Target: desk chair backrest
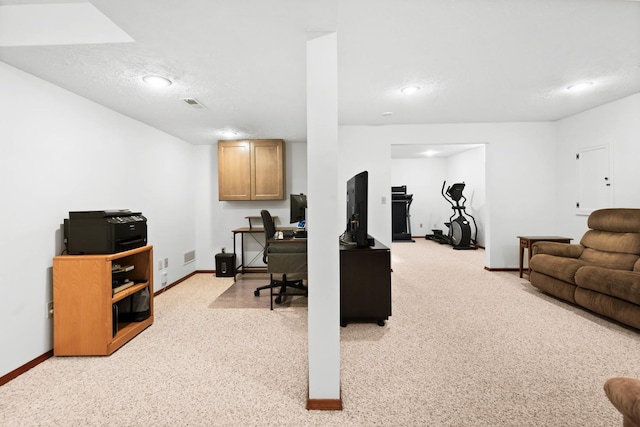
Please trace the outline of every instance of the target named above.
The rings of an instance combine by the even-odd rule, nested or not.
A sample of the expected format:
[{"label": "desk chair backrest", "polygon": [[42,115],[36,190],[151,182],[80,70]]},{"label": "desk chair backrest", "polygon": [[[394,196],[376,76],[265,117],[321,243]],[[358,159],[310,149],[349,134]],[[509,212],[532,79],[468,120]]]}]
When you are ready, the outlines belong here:
[{"label": "desk chair backrest", "polygon": [[273,219],[268,210],[261,210],[261,214],[265,236],[265,244],[263,254],[263,261],[266,265],[267,261],[267,257],[268,241],[271,237],[272,239],[276,232],[276,228]]}]

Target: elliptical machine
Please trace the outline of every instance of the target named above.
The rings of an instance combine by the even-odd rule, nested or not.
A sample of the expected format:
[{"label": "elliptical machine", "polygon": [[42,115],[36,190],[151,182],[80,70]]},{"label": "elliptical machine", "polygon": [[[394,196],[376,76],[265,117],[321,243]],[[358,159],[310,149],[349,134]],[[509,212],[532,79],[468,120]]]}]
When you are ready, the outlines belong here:
[{"label": "elliptical machine", "polygon": [[[477,225],[474,217],[470,214],[466,212],[464,205],[467,199],[462,194],[466,183],[456,183],[447,188],[446,193],[445,192],[446,181],[444,180],[441,192],[443,196],[451,205],[454,212],[451,216],[448,223],[444,223],[448,228],[448,235],[439,237],[440,243],[444,243],[452,245],[454,250],[473,250],[477,249]],[[471,228],[469,222],[463,213],[467,215],[473,220],[475,233],[472,239],[471,235]],[[454,219],[457,212],[458,216]],[[462,204],[459,203],[462,198]]]}]

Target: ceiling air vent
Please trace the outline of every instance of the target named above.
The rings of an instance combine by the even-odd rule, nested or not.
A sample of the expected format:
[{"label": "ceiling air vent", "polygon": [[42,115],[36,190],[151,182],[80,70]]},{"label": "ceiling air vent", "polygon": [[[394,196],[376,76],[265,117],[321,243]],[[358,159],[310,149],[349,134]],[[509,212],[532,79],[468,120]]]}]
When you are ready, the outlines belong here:
[{"label": "ceiling air vent", "polygon": [[205,109],[206,107],[196,99],[194,98],[182,98],[182,102],[183,100],[185,103],[193,108],[200,109]]}]

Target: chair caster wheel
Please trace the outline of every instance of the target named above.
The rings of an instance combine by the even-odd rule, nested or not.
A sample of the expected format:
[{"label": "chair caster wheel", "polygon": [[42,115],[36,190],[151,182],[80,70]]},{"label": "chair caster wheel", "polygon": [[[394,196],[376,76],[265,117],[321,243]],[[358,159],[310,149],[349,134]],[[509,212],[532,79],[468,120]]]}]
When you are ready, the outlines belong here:
[{"label": "chair caster wheel", "polygon": [[254,292],[254,296],[256,296],[256,297],[260,295],[260,291],[259,290],[255,290]]},{"label": "chair caster wheel", "polygon": [[275,302],[276,304],[280,304],[282,301],[281,297],[279,296],[275,298]]}]

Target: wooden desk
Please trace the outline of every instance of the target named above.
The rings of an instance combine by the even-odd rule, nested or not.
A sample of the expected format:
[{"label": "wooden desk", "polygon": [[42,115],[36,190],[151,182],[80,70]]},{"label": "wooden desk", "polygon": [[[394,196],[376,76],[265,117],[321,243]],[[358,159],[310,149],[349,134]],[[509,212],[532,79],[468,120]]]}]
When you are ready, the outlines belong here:
[{"label": "wooden desk", "polygon": [[[232,230],[233,236],[233,251],[236,256],[236,260],[239,260],[239,265],[236,266],[236,273],[244,274],[250,270],[266,270],[266,265],[261,265],[255,266],[251,265],[254,261],[260,257],[263,252],[259,252],[256,256],[247,262],[245,262],[245,252],[244,235],[249,234],[262,248],[264,251],[264,228],[260,227],[241,227]],[[240,234],[240,255],[238,258],[236,248],[236,236]],[[277,231],[284,230],[296,230],[298,227],[276,227]],[[260,234],[259,237],[253,235],[255,234]],[[277,242],[281,242],[285,240],[283,239]],[[235,280],[235,273],[234,275],[234,282]]]},{"label": "wooden desk", "polygon": [[516,236],[520,239],[519,258],[519,277],[522,278],[523,276],[523,267],[524,249],[527,248],[528,250],[528,263],[527,274],[530,274],[530,270],[529,263],[532,256],[532,252],[531,248],[533,244],[538,241],[547,241],[563,243],[569,243],[574,239],[565,237],[557,236]]}]

